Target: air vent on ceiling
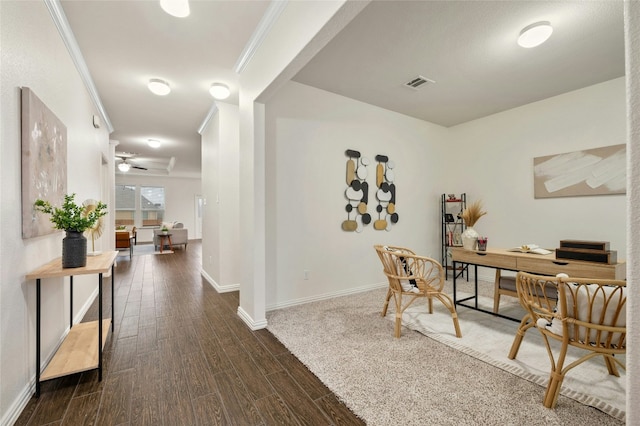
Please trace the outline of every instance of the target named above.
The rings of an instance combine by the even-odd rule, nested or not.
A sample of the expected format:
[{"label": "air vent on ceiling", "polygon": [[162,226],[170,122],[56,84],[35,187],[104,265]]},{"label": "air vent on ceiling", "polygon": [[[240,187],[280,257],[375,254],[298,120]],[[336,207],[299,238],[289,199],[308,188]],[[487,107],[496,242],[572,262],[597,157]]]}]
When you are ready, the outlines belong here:
[{"label": "air vent on ceiling", "polygon": [[418,76],[405,83],[405,86],[411,88],[415,90],[418,90],[424,87],[428,84],[435,84],[435,80],[428,79],[422,76]]}]

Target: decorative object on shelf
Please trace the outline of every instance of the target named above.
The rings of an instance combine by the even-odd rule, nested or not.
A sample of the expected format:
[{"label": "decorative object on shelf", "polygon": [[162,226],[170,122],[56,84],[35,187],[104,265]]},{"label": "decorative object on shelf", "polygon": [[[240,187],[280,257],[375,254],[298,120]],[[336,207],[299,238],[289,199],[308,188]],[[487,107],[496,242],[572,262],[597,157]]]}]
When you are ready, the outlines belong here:
[{"label": "decorative object on shelf", "polygon": [[[369,160],[361,155],[359,151],[348,149],[345,153],[349,158],[346,165],[346,179],[347,187],[345,194],[348,201],[345,208],[347,215],[347,220],[343,221],[342,226],[342,230],[350,232],[361,232],[364,225],[368,225],[371,221],[371,215],[367,212],[368,204],[368,184],[366,180],[368,174],[367,167]],[[353,211],[354,219],[350,218]]]},{"label": "decorative object on shelf", "polygon": [[165,226],[164,225],[161,229],[161,233],[164,235],[167,235],[168,233],[168,228]]},{"label": "decorative object on shelf", "polygon": [[375,159],[378,163],[376,170],[376,184],[378,188],[376,195],[378,202],[376,209],[379,218],[374,223],[374,229],[390,231],[393,225],[398,222],[399,217],[396,211],[396,188],[394,182],[395,178],[394,165],[393,161],[389,160],[388,156],[382,155],[376,155]]},{"label": "decorative object on shelf", "polygon": [[467,227],[462,234],[462,238],[463,248],[470,250],[475,250],[479,235],[473,227],[481,217],[485,215],[487,212],[482,210],[482,201],[476,201],[462,211],[461,216]]},{"label": "decorative object on shelf", "polygon": [[34,206],[36,210],[51,215],[50,220],[56,229],[62,230],[66,231],[66,236],[63,240],[62,259],[62,264],[63,268],[68,268],[81,267],[86,265],[86,239],[83,234],[84,231],[94,226],[101,217],[107,214],[106,208],[106,204],[98,202],[95,209],[89,212],[85,212],[85,207],[75,203],[75,193],[73,194],[64,196],[64,202],[61,208],[53,207],[50,202],[40,199],[35,201]]},{"label": "decorative object on shelf", "polygon": [[[85,231],[86,235],[91,237],[92,244],[91,251],[86,254],[89,256],[95,256],[100,254],[103,252],[95,250],[95,239],[101,237],[104,227],[103,216],[100,216],[96,222]],[[83,203],[85,216],[96,210],[99,203],[99,201],[92,199],[86,199]]]},{"label": "decorative object on shelf", "polygon": [[67,131],[65,126],[45,104],[27,87],[23,87],[21,91],[22,101],[21,110],[22,132],[22,238],[30,238],[44,235],[55,232],[46,219],[39,215],[34,207],[34,200],[41,199],[52,203],[60,202],[67,191]]}]

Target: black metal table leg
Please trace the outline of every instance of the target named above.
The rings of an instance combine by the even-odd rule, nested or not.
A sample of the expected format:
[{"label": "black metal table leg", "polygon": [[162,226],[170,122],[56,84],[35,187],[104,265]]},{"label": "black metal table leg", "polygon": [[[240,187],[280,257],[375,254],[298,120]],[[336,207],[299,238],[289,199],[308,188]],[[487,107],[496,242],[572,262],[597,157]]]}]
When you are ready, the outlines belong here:
[{"label": "black metal table leg", "polygon": [[73,326],[73,275],[71,275],[70,278],[70,321],[69,319],[70,325],[70,330]]},{"label": "black metal table leg", "polygon": [[99,317],[98,324],[98,353],[99,357],[98,370],[98,381],[102,381],[102,280],[103,274],[99,272],[99,283],[98,281],[99,288],[98,313]]},{"label": "black metal table leg", "polygon": [[111,267],[111,303],[112,301],[111,308],[111,319],[112,333],[114,333],[114,326],[115,322],[114,321],[115,313],[114,308],[115,310],[114,297],[114,291],[115,269],[115,262]]},{"label": "black metal table leg", "polygon": [[40,378],[41,336],[41,279],[37,277],[36,282],[36,306],[37,304],[36,313],[36,375],[35,384],[36,388],[35,393],[35,397],[39,399],[40,393]]}]

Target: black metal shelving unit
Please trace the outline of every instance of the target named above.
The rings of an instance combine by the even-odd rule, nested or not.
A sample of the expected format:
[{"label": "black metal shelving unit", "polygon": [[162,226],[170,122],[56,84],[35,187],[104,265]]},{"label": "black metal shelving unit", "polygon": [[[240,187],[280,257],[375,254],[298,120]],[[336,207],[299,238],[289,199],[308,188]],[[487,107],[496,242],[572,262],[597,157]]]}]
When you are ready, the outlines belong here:
[{"label": "black metal shelving unit", "polygon": [[466,227],[462,219],[461,214],[466,207],[466,193],[460,194],[441,194],[441,251],[442,265],[445,270],[445,279],[448,279],[449,270],[458,277],[463,276],[466,270],[468,279],[468,264],[459,264],[456,271],[453,270],[453,264],[450,254],[451,247],[462,247],[462,234]]}]

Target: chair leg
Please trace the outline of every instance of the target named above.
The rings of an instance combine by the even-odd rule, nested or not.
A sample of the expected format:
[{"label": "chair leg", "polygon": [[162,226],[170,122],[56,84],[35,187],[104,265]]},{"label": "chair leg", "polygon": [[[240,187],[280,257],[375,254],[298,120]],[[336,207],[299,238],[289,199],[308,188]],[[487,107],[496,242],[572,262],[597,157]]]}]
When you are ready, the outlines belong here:
[{"label": "chair leg", "polygon": [[609,374],[618,377],[620,377],[615,361],[609,356],[605,355],[604,356],[605,361]]},{"label": "chair leg", "polygon": [[515,359],[519,350],[522,341],[527,330],[535,325],[530,319],[530,315],[526,314],[521,321],[520,325],[517,331],[508,356],[509,359]]},{"label": "chair leg", "polygon": [[552,371],[550,375],[549,383],[546,390],[544,398],[543,405],[548,408],[554,408],[557,402],[564,376],[561,372],[559,373]]},{"label": "chair leg", "polygon": [[494,313],[498,313],[501,294],[500,293],[500,287],[499,287],[501,275],[501,271],[500,269],[496,269],[494,287],[494,300],[493,311]]},{"label": "chair leg", "polygon": [[395,335],[396,339],[401,337],[402,314],[402,295],[400,294],[394,294],[394,299],[396,303],[395,322]]},{"label": "chair leg", "polygon": [[381,315],[383,317],[385,317],[387,313],[389,303],[392,293],[391,289],[389,288],[388,290]]},{"label": "chair leg", "polygon": [[[433,295],[440,300],[445,307],[449,310],[452,316],[456,337],[461,338],[462,336],[457,315],[453,301],[448,295],[441,293],[437,293]],[[431,298],[430,299],[431,302]]]}]

